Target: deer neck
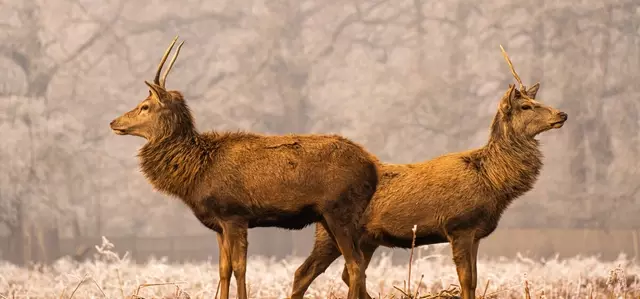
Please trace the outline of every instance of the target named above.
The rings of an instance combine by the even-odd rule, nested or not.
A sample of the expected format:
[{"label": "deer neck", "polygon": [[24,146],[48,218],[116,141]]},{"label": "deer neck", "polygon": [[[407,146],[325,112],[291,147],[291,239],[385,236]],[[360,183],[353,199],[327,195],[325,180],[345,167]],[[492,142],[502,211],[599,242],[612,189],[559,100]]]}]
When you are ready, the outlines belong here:
[{"label": "deer neck", "polygon": [[159,191],[182,198],[184,200],[188,199],[194,192],[198,180],[201,176],[203,169],[206,169],[210,156],[205,143],[201,135],[194,130],[190,133],[167,137],[162,139],[147,142],[140,150],[138,155],[140,162],[141,171],[154,187]]},{"label": "deer neck", "polygon": [[533,188],[542,167],[542,154],[540,150],[538,141],[531,137],[519,136],[508,131],[498,132],[493,131],[489,141],[482,151],[485,177],[488,184],[498,196],[500,202],[497,204],[504,209],[516,198]]}]

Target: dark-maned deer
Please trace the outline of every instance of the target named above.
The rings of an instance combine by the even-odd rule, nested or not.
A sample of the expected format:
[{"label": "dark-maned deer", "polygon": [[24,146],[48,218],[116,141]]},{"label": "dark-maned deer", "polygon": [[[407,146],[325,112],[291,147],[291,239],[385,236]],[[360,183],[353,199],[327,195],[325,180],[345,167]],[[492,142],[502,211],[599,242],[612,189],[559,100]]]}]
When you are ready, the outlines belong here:
[{"label": "dark-maned deer", "polygon": [[112,121],[110,127],[117,135],[132,135],[146,138],[146,144],[139,150],[140,167],[145,176],[156,189],[179,198],[190,207],[200,222],[217,233],[220,250],[220,274],[221,298],[228,299],[231,274],[235,276],[238,288],[238,298],[247,299],[245,282],[248,227],[279,227],[289,229],[300,229],[313,223],[320,223],[337,243],[340,253],[344,255],[351,280],[348,299],[366,298],[366,288],[360,284],[365,283],[362,251],[359,247],[360,232],[356,224],[375,192],[379,176],[377,159],[356,143],[336,135],[302,135],[268,136],[243,132],[229,133],[209,132],[201,133],[196,130],[193,117],[180,91],[166,90],[165,81],[180,51],[182,42],[178,47],[164,75],[160,79],[160,72],[176,41],[177,36],[166,51],[158,67],[153,83],[145,81],[149,89],[149,96],[130,111]]},{"label": "dark-maned deer", "polygon": [[[412,227],[417,225],[415,246],[450,242],[463,299],[474,299],[477,279],[476,263],[479,241],[494,231],[503,212],[513,200],[532,189],[542,166],[541,155],[536,136],[545,131],[562,127],[568,115],[535,100],[540,84],[536,84],[529,88],[524,87],[503,50],[515,78],[520,84],[520,90],[511,84],[500,101],[498,109],[491,125],[488,143],[481,148],[457,153],[447,154],[425,162],[401,165],[383,164],[380,169],[382,174],[378,188],[362,219],[365,232],[360,244],[365,254],[365,271],[375,250],[380,246],[410,248],[413,236]],[[291,299],[301,299],[312,281],[328,267],[340,254],[328,233],[321,226],[316,226],[315,244],[311,254],[296,271]],[[342,276],[344,281],[349,284],[349,274],[345,271]]]}]

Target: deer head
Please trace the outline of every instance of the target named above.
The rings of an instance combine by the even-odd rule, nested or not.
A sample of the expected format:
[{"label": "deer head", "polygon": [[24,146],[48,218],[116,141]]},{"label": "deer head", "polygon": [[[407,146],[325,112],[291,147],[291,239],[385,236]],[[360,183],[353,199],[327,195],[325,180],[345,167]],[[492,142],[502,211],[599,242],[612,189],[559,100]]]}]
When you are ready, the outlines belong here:
[{"label": "deer head", "polygon": [[180,43],[165,73],[160,77],[161,71],[178,37],[176,36],[164,54],[158,67],[153,82],[144,81],[149,89],[149,95],[133,109],[113,120],[110,124],[111,129],[118,135],[130,135],[142,137],[150,141],[159,139],[177,134],[183,134],[194,130],[193,117],[182,95],[179,91],[168,91],[165,86],[166,79],[174,64],[179,54],[181,48],[184,42]]},{"label": "deer head", "polygon": [[566,113],[562,112],[555,108],[545,105],[535,99],[541,84],[537,83],[528,88],[523,85],[512,64],[507,54],[501,46],[502,52],[516,80],[521,86],[518,90],[514,84],[510,84],[508,89],[500,101],[498,112],[495,121],[499,122],[501,132],[509,132],[520,136],[524,136],[532,138],[541,133],[547,130],[561,128],[568,117]]}]

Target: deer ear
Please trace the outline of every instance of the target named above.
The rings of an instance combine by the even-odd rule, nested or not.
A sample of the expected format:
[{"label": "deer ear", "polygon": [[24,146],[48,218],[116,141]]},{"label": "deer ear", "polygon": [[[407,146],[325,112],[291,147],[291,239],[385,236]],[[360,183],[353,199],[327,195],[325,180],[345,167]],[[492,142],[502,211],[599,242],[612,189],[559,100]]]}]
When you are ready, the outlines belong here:
[{"label": "deer ear", "polygon": [[533,99],[535,99],[536,96],[540,86],[540,82],[536,83],[532,86],[528,88],[526,92],[529,97]]},{"label": "deer ear", "polygon": [[503,114],[509,114],[511,111],[514,101],[517,96],[517,94],[515,94],[520,92],[516,89],[514,84],[509,84],[509,88],[508,90],[503,97],[500,103],[500,110],[501,110]]},{"label": "deer ear", "polygon": [[150,91],[152,96],[160,105],[164,105],[167,99],[168,95],[168,94],[165,89],[158,85],[154,83],[151,83],[145,80],[145,84],[148,85]]}]

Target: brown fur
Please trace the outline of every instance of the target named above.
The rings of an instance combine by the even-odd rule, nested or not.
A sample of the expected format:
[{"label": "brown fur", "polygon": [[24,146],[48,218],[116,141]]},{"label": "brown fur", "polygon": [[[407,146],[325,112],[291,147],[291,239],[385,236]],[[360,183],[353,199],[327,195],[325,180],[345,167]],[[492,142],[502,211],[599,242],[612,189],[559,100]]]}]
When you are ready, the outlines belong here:
[{"label": "brown fur", "polygon": [[[416,246],[448,242],[452,245],[453,256],[456,266],[464,299],[475,298],[476,278],[476,260],[479,241],[494,231],[503,212],[512,201],[532,188],[542,167],[542,157],[535,135],[550,129],[562,127],[567,115],[534,100],[540,84],[536,84],[521,94],[512,84],[501,100],[498,111],[492,122],[489,141],[484,147],[469,151],[447,154],[425,162],[404,165],[384,164],[381,168],[382,175],[379,186],[362,219],[365,232],[361,244],[365,257],[365,270],[377,246],[410,248],[412,239],[412,226],[417,225]],[[300,299],[313,280],[320,274],[340,255],[331,239],[322,227],[316,226],[316,238],[312,253],[296,272],[291,299]],[[348,283],[348,273],[343,272],[343,279]]]},{"label": "brown fur", "polygon": [[[221,298],[228,299],[231,273],[235,275],[240,299],[247,299],[245,280],[248,228],[273,226],[290,229],[299,229],[318,221],[337,243],[348,264],[348,271],[352,279],[348,299],[356,299],[363,283],[362,252],[359,247],[360,232],[356,224],[374,193],[378,180],[377,159],[351,140],[335,135],[302,135],[268,136],[244,132],[200,133],[196,130],[192,115],[181,93],[168,90],[156,78],[155,83],[146,82],[150,89],[150,95],[135,108],[112,122],[111,127],[116,134],[142,136],[148,141],[139,151],[140,166],[145,177],[160,191],[180,198],[204,225],[217,232],[220,251]],[[367,294],[359,294],[363,299]]]}]

